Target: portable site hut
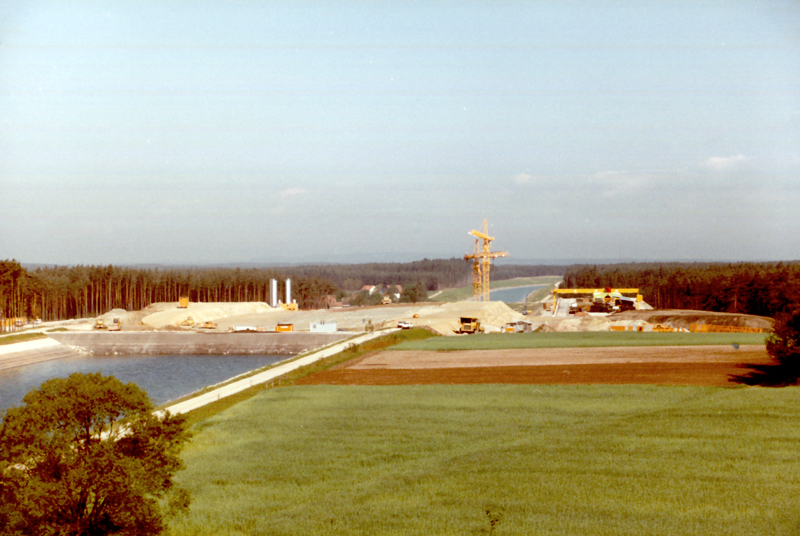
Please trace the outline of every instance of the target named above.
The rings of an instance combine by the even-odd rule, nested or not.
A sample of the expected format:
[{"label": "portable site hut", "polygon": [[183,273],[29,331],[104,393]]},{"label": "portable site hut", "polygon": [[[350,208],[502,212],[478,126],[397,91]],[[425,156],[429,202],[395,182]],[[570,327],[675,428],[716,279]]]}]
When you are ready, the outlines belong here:
[{"label": "portable site hut", "polygon": [[318,322],[312,322],[310,325],[310,331],[317,333],[335,333],[337,330],[337,326],[335,322],[329,322],[322,321]]}]

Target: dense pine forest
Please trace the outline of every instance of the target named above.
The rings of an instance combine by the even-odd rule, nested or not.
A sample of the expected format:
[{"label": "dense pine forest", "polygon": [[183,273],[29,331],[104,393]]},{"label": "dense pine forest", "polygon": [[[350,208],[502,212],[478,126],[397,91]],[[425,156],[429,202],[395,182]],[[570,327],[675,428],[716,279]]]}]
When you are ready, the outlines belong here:
[{"label": "dense pine forest", "polygon": [[646,263],[570,266],[564,275],[564,288],[579,288],[632,287],[639,288],[646,302],[658,309],[686,309],[751,314],[771,317],[800,308],[800,262],[791,262],[726,264],[722,263]]},{"label": "dense pine forest", "polygon": [[[177,301],[183,295],[195,302],[217,302],[270,301],[270,279],[279,280],[279,292],[283,292],[283,280],[292,278],[292,296],[303,309],[320,307],[328,295],[341,295],[355,291],[366,285],[382,285],[419,286],[428,291],[471,284],[471,264],[456,258],[401,263],[338,265],[309,265],[275,268],[148,268],[105,266],[70,266],[40,267],[28,270],[15,260],[0,261],[0,317],[12,318],[25,316],[40,318],[44,321],[97,316],[115,308],[139,310],[154,302]],[[566,266],[533,266],[499,265],[494,267],[492,274],[495,279],[562,274]]]},{"label": "dense pine forest", "polygon": [[[368,285],[417,286],[429,291],[471,284],[471,265],[462,259],[451,258],[402,263],[338,265],[307,265],[269,268],[189,267],[150,268],[106,266],[70,266],[40,267],[28,270],[15,260],[0,261],[0,317],[39,317],[43,321],[97,316],[115,308],[139,310],[154,302],[177,301],[183,295],[200,302],[270,301],[270,279],[279,280],[279,292],[283,292],[283,281],[289,277],[293,282],[293,297],[303,309],[321,307],[328,295],[341,297]],[[564,275],[564,288],[637,287],[651,305],[660,309],[673,308],[753,314],[771,317],[800,308],[800,261],[769,263],[644,263],[560,266],[494,265],[491,277],[496,280],[545,275]]]}]

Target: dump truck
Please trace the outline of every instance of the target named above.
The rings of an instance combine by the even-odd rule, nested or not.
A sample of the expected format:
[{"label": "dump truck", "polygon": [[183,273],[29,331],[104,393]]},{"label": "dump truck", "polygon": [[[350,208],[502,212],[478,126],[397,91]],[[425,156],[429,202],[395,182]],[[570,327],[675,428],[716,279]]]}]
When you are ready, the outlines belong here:
[{"label": "dump truck", "polygon": [[483,329],[478,319],[474,317],[461,317],[459,330],[455,331],[455,333],[461,334],[465,333],[470,334],[479,333],[483,333]]},{"label": "dump truck", "polygon": [[189,298],[187,297],[180,297],[179,301],[178,308],[188,308],[189,302]]}]

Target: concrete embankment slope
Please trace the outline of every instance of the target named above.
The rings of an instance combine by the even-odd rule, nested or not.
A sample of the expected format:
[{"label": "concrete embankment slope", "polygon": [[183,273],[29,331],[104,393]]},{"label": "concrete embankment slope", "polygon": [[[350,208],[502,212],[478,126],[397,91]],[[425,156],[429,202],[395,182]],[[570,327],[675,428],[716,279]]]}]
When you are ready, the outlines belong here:
[{"label": "concrete embankment slope", "polygon": [[170,405],[164,409],[173,414],[182,414],[212,403],[242,391],[256,385],[266,383],[275,380],[288,373],[345,350],[350,344],[360,344],[399,330],[395,328],[379,332],[366,333],[301,357],[290,362],[281,364],[264,372],[255,375],[226,385],[181,402]]},{"label": "concrete embankment slope", "polygon": [[90,332],[88,333],[56,333],[48,335],[58,342],[80,353],[95,355],[255,355],[294,355],[322,347],[353,335],[346,333],[202,333],[156,332]]},{"label": "concrete embankment slope", "polygon": [[78,355],[75,350],[63,345],[59,342],[55,340],[46,338],[22,342],[0,346],[0,370],[8,369]]}]

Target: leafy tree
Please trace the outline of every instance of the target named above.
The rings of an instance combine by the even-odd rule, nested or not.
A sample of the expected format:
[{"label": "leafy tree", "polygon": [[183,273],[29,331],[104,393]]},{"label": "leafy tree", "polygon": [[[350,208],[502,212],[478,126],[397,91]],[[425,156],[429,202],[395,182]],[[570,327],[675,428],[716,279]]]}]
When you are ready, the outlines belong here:
[{"label": "leafy tree", "polygon": [[404,287],[401,295],[400,302],[407,303],[415,303],[427,300],[427,291],[425,286],[420,282],[411,284]]},{"label": "leafy tree", "polygon": [[146,394],[133,383],[124,384],[112,376],[75,373],[68,377],[49,380],[25,396],[24,406],[8,409],[0,426],[0,530],[1,534],[74,536],[159,534],[163,531],[162,504],[167,498],[171,508],[189,505],[187,492],[173,488],[173,475],[182,467],[179,454],[188,437],[183,416],[153,415],[153,407]]},{"label": "leafy tree", "polygon": [[789,315],[780,315],[776,321],[773,331],[766,339],[766,349],[768,353],[779,365],[786,384],[796,384],[800,378],[800,309]]},{"label": "leafy tree", "polygon": [[765,341],[767,353],[773,358],[774,362],[770,364],[749,364],[745,366],[753,371],[740,375],[732,375],[729,381],[751,385],[756,385],[777,387],[795,385],[800,381],[800,308],[793,313],[779,315],[774,325],[773,330],[767,337]]}]

